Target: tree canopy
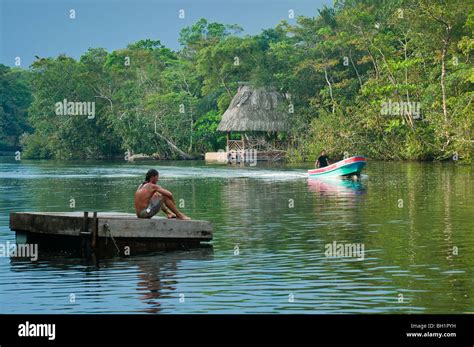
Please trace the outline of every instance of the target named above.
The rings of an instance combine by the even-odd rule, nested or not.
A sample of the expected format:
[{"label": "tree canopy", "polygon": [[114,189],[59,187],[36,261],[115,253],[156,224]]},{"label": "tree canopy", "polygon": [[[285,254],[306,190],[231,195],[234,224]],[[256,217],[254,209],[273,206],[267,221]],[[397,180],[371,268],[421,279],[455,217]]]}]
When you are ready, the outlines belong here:
[{"label": "tree canopy", "polygon": [[[310,160],[323,148],[337,156],[345,152],[383,159],[445,160],[455,155],[466,161],[472,160],[474,152],[474,124],[473,97],[474,69],[472,64],[474,23],[473,5],[461,0],[396,0],[381,3],[374,0],[345,0],[321,9],[312,17],[300,16],[294,22],[284,21],[258,34],[242,36],[242,27],[201,20],[180,31],[181,50],[174,52],[157,40],[145,39],[113,52],[91,47],[78,61],[64,55],[36,60],[28,71],[0,67],[0,91],[2,106],[0,110],[0,147],[16,147],[21,133],[21,145],[27,158],[103,158],[123,155],[124,151],[158,155],[164,158],[185,158],[224,148],[226,139],[215,129],[237,90],[238,83],[244,81],[257,86],[268,86],[288,96],[291,127],[281,146],[288,151],[290,160]],[[71,102],[95,102],[95,117],[55,115],[55,104],[65,99]]]}]

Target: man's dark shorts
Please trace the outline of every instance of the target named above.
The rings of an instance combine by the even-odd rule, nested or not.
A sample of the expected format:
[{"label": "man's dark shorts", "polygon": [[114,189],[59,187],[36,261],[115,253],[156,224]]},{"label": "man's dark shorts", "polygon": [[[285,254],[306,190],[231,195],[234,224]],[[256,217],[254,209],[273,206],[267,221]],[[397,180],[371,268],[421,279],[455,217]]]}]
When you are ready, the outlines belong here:
[{"label": "man's dark shorts", "polygon": [[153,196],[149,203],[148,207],[140,211],[137,215],[140,218],[150,218],[152,217],[160,211],[162,204],[162,197],[159,197]]}]

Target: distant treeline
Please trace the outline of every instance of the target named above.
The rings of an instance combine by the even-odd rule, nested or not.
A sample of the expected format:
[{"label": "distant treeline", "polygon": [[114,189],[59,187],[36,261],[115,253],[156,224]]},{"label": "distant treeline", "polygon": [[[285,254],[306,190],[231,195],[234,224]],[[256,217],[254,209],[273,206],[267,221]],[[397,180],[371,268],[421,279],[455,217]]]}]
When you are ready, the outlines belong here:
[{"label": "distant treeline", "polygon": [[472,58],[474,50],[474,21],[473,2],[462,0],[396,0],[388,1],[366,0],[345,0],[319,10],[315,17],[301,16],[281,22],[274,28],[263,30],[259,35],[243,36],[240,26],[215,23],[203,19],[180,31],[181,50],[175,52],[165,47],[157,40],[142,40],[110,53],[101,48],[90,48],[78,61],[63,55],[53,58],[38,58],[27,71],[0,65],[0,150],[21,148],[24,158],[108,158],[122,156],[129,150],[134,153],[157,154],[163,158],[193,156],[225,148],[225,137],[215,129],[237,89],[239,80],[249,82],[255,86],[269,86],[289,95],[291,130],[286,134],[280,134],[279,143],[293,161],[312,160],[322,148],[337,156],[343,153],[367,155],[371,158],[433,160],[457,158],[470,162],[474,155],[474,70]]}]

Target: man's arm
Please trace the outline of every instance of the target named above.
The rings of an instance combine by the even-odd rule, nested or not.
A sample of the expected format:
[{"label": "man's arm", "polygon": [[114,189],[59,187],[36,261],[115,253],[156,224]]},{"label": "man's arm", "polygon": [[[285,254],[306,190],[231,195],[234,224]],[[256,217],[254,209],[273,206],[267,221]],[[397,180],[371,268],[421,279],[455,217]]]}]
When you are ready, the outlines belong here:
[{"label": "man's arm", "polygon": [[146,190],[152,191],[152,193],[158,192],[158,193],[171,199],[173,198],[173,196],[171,192],[165,189],[158,185],[150,183],[148,183],[146,188],[148,189]]},{"label": "man's arm", "polygon": [[155,190],[162,195],[167,197],[174,201],[173,196],[171,192],[157,185],[154,186]]}]

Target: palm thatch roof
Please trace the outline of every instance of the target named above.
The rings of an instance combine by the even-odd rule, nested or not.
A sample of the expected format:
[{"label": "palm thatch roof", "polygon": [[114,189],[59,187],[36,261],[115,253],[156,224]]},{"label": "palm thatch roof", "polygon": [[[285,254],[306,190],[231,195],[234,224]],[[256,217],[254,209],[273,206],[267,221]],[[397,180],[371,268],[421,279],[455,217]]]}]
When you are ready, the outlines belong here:
[{"label": "palm thatch roof", "polygon": [[280,92],[267,88],[253,88],[246,84],[240,85],[237,93],[232,100],[229,107],[223,115],[217,131],[262,131],[267,132],[288,131],[287,112],[285,112],[284,97]]}]

